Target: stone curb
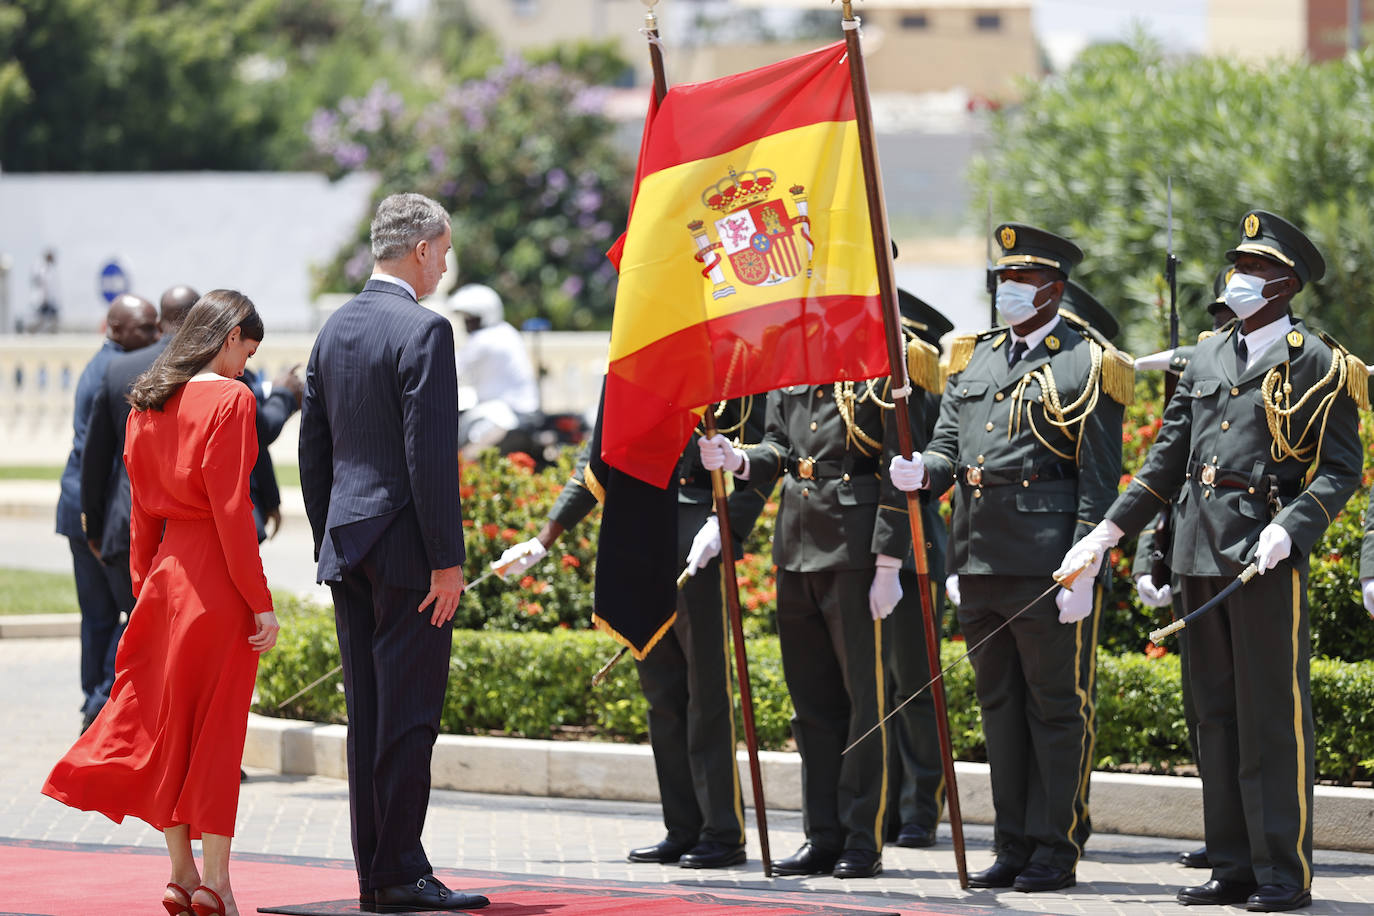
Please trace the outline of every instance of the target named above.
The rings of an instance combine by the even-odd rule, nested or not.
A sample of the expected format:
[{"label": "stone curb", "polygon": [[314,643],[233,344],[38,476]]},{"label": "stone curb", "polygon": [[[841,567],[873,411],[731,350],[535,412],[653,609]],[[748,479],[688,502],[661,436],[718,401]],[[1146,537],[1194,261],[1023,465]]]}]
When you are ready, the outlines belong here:
[{"label": "stone curb", "polygon": [[[658,795],[651,751],[648,746],[597,742],[569,742],[497,737],[440,735],[436,743],[432,765],[432,788],[481,793],[656,802]],[[1095,830],[1108,833],[1202,839],[1202,786],[1197,778],[1095,772],[1091,782],[1091,814]],[[250,715],[243,764],[283,774],[316,775],[346,780],[345,727]],[[1374,853],[1374,790],[1320,786],[1315,789],[1315,846],[1323,848]],[[800,810],[801,761],[795,753],[760,752],[766,805],[781,810]],[[958,762],[955,766],[963,819],[968,823],[991,824],[992,806],[987,764]],[[746,804],[753,804],[747,754],[742,750],[737,754],[741,787]]]},{"label": "stone curb", "polygon": [[67,613],[60,614],[0,615],[0,639],[9,638],[32,638],[75,637],[80,635],[80,613]]}]

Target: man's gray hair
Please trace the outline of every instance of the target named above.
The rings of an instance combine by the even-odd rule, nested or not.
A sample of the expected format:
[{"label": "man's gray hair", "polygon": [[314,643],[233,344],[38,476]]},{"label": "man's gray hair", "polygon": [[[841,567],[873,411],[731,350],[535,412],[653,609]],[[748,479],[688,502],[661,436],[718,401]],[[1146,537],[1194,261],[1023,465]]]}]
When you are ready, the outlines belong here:
[{"label": "man's gray hair", "polygon": [[379,205],[371,225],[370,236],[372,257],[378,261],[386,261],[405,256],[420,242],[437,238],[450,226],[450,215],[437,201],[417,193],[398,193],[386,197]]}]

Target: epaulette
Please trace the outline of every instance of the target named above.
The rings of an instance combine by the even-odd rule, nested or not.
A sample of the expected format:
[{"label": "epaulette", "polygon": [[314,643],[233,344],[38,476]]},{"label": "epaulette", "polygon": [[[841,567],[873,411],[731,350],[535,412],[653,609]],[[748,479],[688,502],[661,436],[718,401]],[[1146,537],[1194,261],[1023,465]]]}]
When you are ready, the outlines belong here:
[{"label": "epaulette", "polygon": [[953,338],[949,345],[948,352],[948,367],[947,374],[952,375],[963,371],[969,364],[980,335],[976,334],[963,334]]},{"label": "epaulette", "polygon": [[912,384],[934,394],[940,394],[943,390],[943,377],[941,369],[939,349],[929,343],[918,338],[908,341],[907,352],[908,374]]},{"label": "epaulette", "polygon": [[1369,369],[1362,360],[1354,355],[1340,343],[1321,330],[1315,330],[1318,337],[1335,351],[1341,354],[1346,364],[1346,392],[1361,410],[1370,410]]},{"label": "epaulette", "polygon": [[1197,335],[1197,342],[1200,343],[1216,335],[1218,331],[1212,330],[1204,330]]},{"label": "epaulette", "polygon": [[1116,348],[1102,333],[1075,314],[1061,311],[1060,316],[1068,324],[1103,350],[1101,382],[1102,390],[1121,405],[1126,406],[1134,403],[1135,384],[1134,358]]}]

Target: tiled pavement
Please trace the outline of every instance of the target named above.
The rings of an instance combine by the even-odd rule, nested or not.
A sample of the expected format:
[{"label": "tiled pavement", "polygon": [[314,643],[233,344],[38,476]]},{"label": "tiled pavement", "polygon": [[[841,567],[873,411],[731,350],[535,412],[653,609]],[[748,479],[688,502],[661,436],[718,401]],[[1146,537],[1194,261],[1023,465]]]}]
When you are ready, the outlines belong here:
[{"label": "tiled pavement", "polygon": [[[887,849],[884,875],[876,880],[842,882],[832,878],[765,880],[757,861],[757,839],[750,832],[750,864],[734,870],[700,872],[624,862],[626,849],[659,839],[662,829],[657,808],[651,804],[494,796],[438,791],[432,797],[425,841],[438,869],[454,868],[653,883],[676,882],[703,888],[741,886],[814,891],[818,903],[827,892],[898,910],[919,907],[966,913],[1137,914],[1182,912],[1172,897],[1177,887],[1206,877],[1171,864],[1172,856],[1190,843],[1163,839],[1096,834],[1078,870],[1079,887],[1066,892],[1030,896],[1009,891],[959,891],[948,835],[932,850]],[[0,837],[161,847],[161,835],[137,821],[116,825],[101,816],[72,811],[37,792],[51,764],[66,748],[79,726],[76,639],[0,639],[0,724],[7,739],[0,743]],[[236,847],[241,851],[350,859],[346,784],[332,779],[258,773],[242,789]],[[1374,855],[1317,851],[1314,914],[1374,913]],[[791,812],[768,812],[773,854],[787,854],[801,842],[800,816]],[[967,830],[970,869],[989,865],[990,829],[971,825]],[[22,908],[23,901],[7,900],[0,875],[0,912]],[[345,897],[353,888],[344,880],[338,893]]]}]

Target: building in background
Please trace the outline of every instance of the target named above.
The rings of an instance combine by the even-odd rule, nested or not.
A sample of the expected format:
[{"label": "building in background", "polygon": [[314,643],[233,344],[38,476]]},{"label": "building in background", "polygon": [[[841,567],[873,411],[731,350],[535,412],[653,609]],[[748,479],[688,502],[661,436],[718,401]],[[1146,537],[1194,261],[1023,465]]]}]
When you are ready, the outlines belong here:
[{"label": "building in background", "polygon": [[[1348,49],[1350,0],[1209,0],[1207,54],[1242,60],[1259,62],[1277,57],[1304,58],[1312,63],[1340,58]],[[1360,0],[1360,19],[1364,26],[1361,31],[1366,33],[1374,8],[1372,0]]]}]

